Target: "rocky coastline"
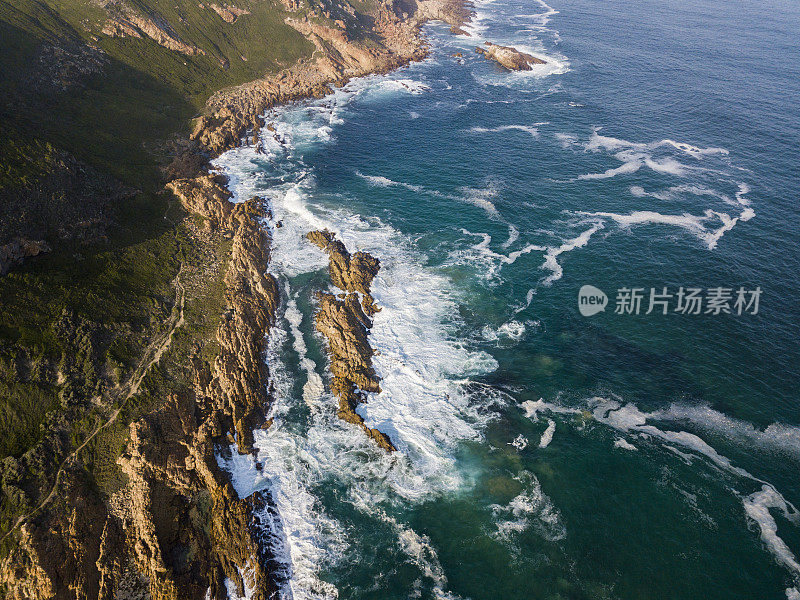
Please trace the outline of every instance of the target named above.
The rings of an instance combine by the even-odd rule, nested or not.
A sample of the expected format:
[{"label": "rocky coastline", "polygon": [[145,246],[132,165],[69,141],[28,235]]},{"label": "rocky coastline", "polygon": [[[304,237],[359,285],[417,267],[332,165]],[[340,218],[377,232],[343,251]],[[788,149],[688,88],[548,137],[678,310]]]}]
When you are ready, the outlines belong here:
[{"label": "rocky coastline", "polygon": [[[426,57],[429,50],[421,35],[421,25],[432,20],[441,20],[451,25],[455,33],[471,19],[473,13],[468,0],[415,0],[405,3],[390,1],[378,4],[372,32],[380,41],[380,47],[356,42],[358,23],[351,24],[339,19],[335,27],[323,26],[307,18],[289,18],[286,22],[313,42],[317,50],[317,59],[303,61],[274,75],[215,93],[208,101],[206,113],[196,119],[191,138],[215,155],[237,146],[245,136],[255,140],[263,123],[262,114],[271,107],[302,99],[322,97],[332,91],[332,86],[342,86],[352,78],[377,73],[385,73]],[[292,0],[285,0],[287,7],[293,7]]]},{"label": "rocky coastline", "polygon": [[[56,598],[151,598],[155,600],[227,598],[229,586],[255,600],[274,598],[278,588],[273,558],[260,538],[259,517],[271,502],[266,490],[240,499],[216,456],[231,447],[242,454],[253,452],[253,429],[269,426],[265,419],[269,408],[268,367],[263,359],[267,336],[275,318],[280,295],[275,279],[267,273],[271,239],[261,222],[268,210],[258,198],[234,205],[224,177],[188,168],[166,185],[208,236],[229,240],[230,250],[224,277],[224,305],[216,336],[218,351],[212,361],[196,353],[187,365],[191,386],[165,399],[160,407],[131,423],[127,444],[117,463],[125,476],[124,486],[106,503],[87,490],[91,483],[76,470],[65,470],[52,491],[58,490],[59,510],[42,508],[20,518],[9,534],[16,542],[0,564],[0,582],[6,598],[17,600]],[[195,166],[258,135],[267,108],[302,98],[319,97],[354,77],[389,71],[426,56],[427,49],[419,29],[428,20],[444,20],[456,31],[471,18],[470,5],[462,0],[421,0],[406,2],[379,2],[368,45],[354,35],[355,21],[335,18],[335,26],[324,26],[305,17],[286,21],[315,44],[316,56],[272,76],[214,94],[193,127],[192,141],[174,163]],[[380,267],[379,259],[361,251],[352,255],[329,232],[313,232],[307,237],[329,255],[331,280],[343,294],[320,293],[316,325],[329,344],[333,392],[339,400],[339,417],[358,426],[385,451],[396,450],[387,434],[368,427],[354,410],[368,392],[380,392],[367,336],[377,308],[369,288]],[[117,25],[113,35],[126,33]]]}]

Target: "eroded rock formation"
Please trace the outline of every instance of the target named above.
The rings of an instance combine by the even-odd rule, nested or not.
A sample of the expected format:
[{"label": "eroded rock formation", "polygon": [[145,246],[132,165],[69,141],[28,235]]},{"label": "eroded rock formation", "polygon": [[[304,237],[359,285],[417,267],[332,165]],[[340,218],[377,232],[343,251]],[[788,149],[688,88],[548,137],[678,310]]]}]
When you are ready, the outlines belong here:
[{"label": "eroded rock formation", "polygon": [[270,239],[257,220],[265,214],[258,198],[234,206],[221,178],[206,176],[174,181],[170,186],[187,209],[203,217],[207,228],[231,240],[230,262],[224,279],[226,306],[215,336],[220,349],[212,365],[195,355],[190,366],[193,385],[169,397],[158,409],[133,422],[125,450],[117,461],[126,478],[123,487],[106,503],[90,490],[84,470],[66,468],[48,504],[21,524],[17,543],[0,565],[0,576],[7,599],[34,600],[57,597],[96,598],[147,597],[157,600],[228,598],[226,579],[231,581],[241,596],[247,588],[255,600],[270,599],[277,590],[258,518],[268,501],[266,491],[241,499],[217,463],[215,451],[226,451],[233,440],[239,452],[252,451],[253,429],[265,425],[267,368],[262,358],[265,336],[271,325],[279,294],[274,279],[266,273]]},{"label": "eroded rock formation", "polygon": [[130,37],[139,38],[146,36],[165,48],[176,51],[189,56],[206,55],[205,51],[195,45],[185,41],[177,34],[169,23],[161,15],[143,13],[124,2],[111,1],[104,5],[111,15],[103,25],[102,33],[112,37]]},{"label": "eroded rock formation", "polygon": [[269,237],[257,220],[265,215],[261,199],[255,198],[239,204],[229,202],[230,194],[224,186],[225,180],[219,176],[205,175],[197,178],[177,180],[168,184],[188,210],[205,218],[206,227],[232,238],[231,263],[225,276],[227,307],[216,336],[221,349],[212,366],[198,367],[196,388],[202,396],[213,399],[217,411],[224,415],[232,426],[231,433],[235,433],[240,452],[252,451],[253,429],[263,424],[265,411],[263,392],[267,384],[267,368],[262,358],[266,336],[272,323],[279,298],[277,283],[271,275],[267,274]]},{"label": "eroded rock formation", "polygon": [[[313,61],[304,61],[275,75],[217,92],[208,101],[205,115],[197,119],[192,137],[214,154],[235,147],[245,135],[255,136],[262,124],[261,115],[271,107],[303,98],[321,97],[331,92],[331,86],[344,84],[351,78],[371,73],[386,72],[427,56],[427,48],[420,35],[421,25],[430,20],[443,20],[457,29],[471,18],[472,12],[469,4],[463,0],[412,0],[408,2],[380,2],[375,5],[370,39],[379,40],[380,44],[364,43],[363,24],[348,11],[348,6],[332,3],[328,14],[300,13],[287,18],[286,22],[313,42],[317,50]],[[284,0],[284,7],[291,12],[303,10],[294,0]],[[331,18],[335,27],[327,24]]]},{"label": "eroded rock formation", "polygon": [[529,54],[521,52],[512,47],[498,45],[487,41],[484,47],[476,46],[476,52],[483,55],[488,60],[492,60],[509,70],[516,71],[527,71],[532,69],[532,65],[543,64],[547,62]]},{"label": "eroded rock formation", "polygon": [[234,24],[240,16],[251,14],[248,10],[239,8],[235,6],[224,3],[220,5],[213,3],[208,6],[213,10],[225,21],[230,24]]},{"label": "eroded rock formation", "polygon": [[367,427],[363,419],[355,410],[358,404],[366,401],[365,392],[380,392],[380,381],[371,362],[374,352],[369,343],[368,334],[372,324],[371,318],[379,310],[370,293],[370,286],[379,269],[379,260],[367,253],[359,251],[351,255],[340,241],[330,231],[314,231],[307,234],[306,238],[329,255],[329,271],[332,283],[344,291],[340,296],[324,292],[318,294],[319,307],[315,317],[317,330],[327,339],[330,361],[330,368],[332,376],[331,391],[337,397],[339,404],[338,417],[359,427],[382,448],[390,452],[396,449],[388,436],[377,429]]},{"label": "eroded rock formation", "polygon": [[[152,598],[156,600],[227,598],[226,579],[243,595],[246,587],[255,600],[271,598],[276,590],[270,571],[269,544],[263,542],[259,515],[270,500],[264,492],[240,499],[214,455],[234,443],[240,453],[252,450],[254,428],[265,424],[267,369],[261,357],[278,299],[277,283],[266,273],[270,238],[257,222],[264,210],[257,199],[233,206],[223,179],[210,175],[175,180],[169,185],[188,210],[200,216],[210,233],[231,239],[231,259],[224,279],[226,307],[215,336],[220,350],[210,364],[197,353],[187,367],[191,385],[159,401],[160,407],[134,420],[118,463],[126,478],[109,501],[98,495],[77,458],[66,465],[53,489],[53,501],[27,516],[13,532],[16,543],[0,564],[0,580],[5,597],[15,600],[36,600],[48,598]],[[236,146],[245,134],[257,132],[265,109],[292,100],[323,95],[351,77],[394,69],[427,54],[418,30],[426,20],[443,19],[456,29],[469,19],[470,10],[462,0],[395,0],[376,3],[367,33],[352,8],[334,1],[321,8],[321,14],[292,15],[294,27],[308,36],[317,49],[313,59],[251,83],[221,91],[210,98],[205,115],[197,120],[192,138],[212,155]],[[355,410],[369,392],[380,392],[380,382],[373,366],[368,334],[378,308],[369,292],[380,261],[366,253],[351,254],[328,232],[315,232],[309,238],[331,256],[331,279],[344,293],[320,295],[316,327],[328,340],[333,378],[332,390],[339,400],[339,417],[357,425],[387,452],[395,449],[387,434],[368,428]],[[141,11],[119,0],[98,0],[108,12],[105,34],[151,38],[165,47],[189,55],[205,53],[188,39],[181,39],[167,21],[155,13]],[[62,457],[73,449],[67,440],[56,439],[64,448],[50,454]],[[282,1],[289,12],[305,10],[296,0]],[[227,21],[237,12],[218,14]]]}]

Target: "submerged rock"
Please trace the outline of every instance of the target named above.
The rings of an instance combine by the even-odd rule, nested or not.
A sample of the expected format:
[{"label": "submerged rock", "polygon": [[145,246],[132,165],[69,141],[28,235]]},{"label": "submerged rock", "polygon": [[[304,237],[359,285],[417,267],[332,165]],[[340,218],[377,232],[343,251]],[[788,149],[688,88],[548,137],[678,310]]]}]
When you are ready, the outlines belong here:
[{"label": "submerged rock", "polygon": [[546,61],[529,54],[523,53],[512,47],[498,45],[487,41],[484,47],[476,46],[476,52],[482,55],[488,60],[492,60],[509,70],[516,71],[524,70],[527,71],[532,69],[532,65],[546,64]]}]

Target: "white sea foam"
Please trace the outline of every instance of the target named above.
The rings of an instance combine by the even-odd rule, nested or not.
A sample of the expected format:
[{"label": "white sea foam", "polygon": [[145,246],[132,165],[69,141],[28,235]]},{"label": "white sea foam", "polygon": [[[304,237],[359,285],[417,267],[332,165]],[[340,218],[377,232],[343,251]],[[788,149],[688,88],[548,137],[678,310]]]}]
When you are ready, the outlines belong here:
[{"label": "white sea foam", "polygon": [[[530,243],[505,255],[490,249],[492,238],[488,233],[474,233],[462,228],[461,232],[468,236],[480,238],[480,241],[470,246],[467,250],[461,249],[451,252],[451,260],[457,264],[475,264],[481,267],[480,271],[477,276],[487,280],[495,279],[499,274],[503,266],[513,264],[521,257],[533,253],[542,252],[544,261],[539,268],[551,272],[542,278],[539,285],[550,286],[563,276],[563,268],[558,258],[563,254],[586,246],[593,235],[604,227],[603,220],[596,217],[603,215],[592,213],[578,213],[595,218],[588,220],[589,227],[585,229],[576,236],[562,241],[556,245],[537,243]],[[524,310],[531,302],[535,290],[528,291],[527,303],[516,312]],[[585,218],[577,225],[588,223]]]},{"label": "white sea foam", "polygon": [[508,226],[509,231],[509,235],[506,241],[502,245],[503,248],[508,248],[516,242],[519,238],[520,233],[518,229],[513,225],[509,223]]},{"label": "white sea foam", "polygon": [[671,147],[695,158],[699,159],[705,156],[714,155],[728,155],[729,151],[724,148],[714,147],[702,148],[683,142],[679,142],[669,139],[664,139],[653,142],[633,142],[626,140],[609,136],[604,136],[599,133],[602,128],[596,127],[593,131],[591,138],[585,145],[586,150],[591,151],[605,150],[610,151],[615,151],[627,149],[631,149],[645,151],[649,151],[665,147]]},{"label": "white sea foam", "polygon": [[779,423],[772,423],[762,430],[747,422],[736,419],[706,406],[697,406],[682,404],[673,404],[668,408],[651,413],[658,419],[680,423],[685,422],[708,433],[722,437],[735,444],[750,446],[757,446],[760,450],[787,456],[800,462],[800,427]]},{"label": "white sea foam", "polygon": [[397,536],[399,547],[420,570],[423,576],[432,582],[432,592],[435,600],[460,600],[460,597],[447,591],[448,581],[440,562],[436,551],[428,537],[418,533],[406,525],[401,523],[381,509],[367,504],[360,505],[356,504],[357,508],[376,517],[391,526]]},{"label": "white sea foam", "polygon": [[226,578],[224,582],[226,589],[228,600],[251,600],[253,591],[248,585],[247,579],[243,576],[243,585],[244,589],[243,594],[239,594],[239,591],[234,583],[230,578]]},{"label": "white sea foam", "polygon": [[698,166],[685,164],[665,152],[678,151],[680,155],[687,156],[699,161],[708,156],[728,156],[729,151],[723,148],[715,147],[704,148],[668,139],[664,139],[652,142],[635,142],[599,134],[601,128],[595,127],[587,142],[581,144],[578,137],[573,134],[557,133],[554,137],[566,148],[580,146],[586,151],[594,153],[607,152],[623,164],[598,173],[590,173],[579,175],[576,180],[593,180],[606,179],[634,173],[643,168],[648,168],[658,173],[682,177],[688,174],[707,170]]},{"label": "white sea foam", "polygon": [[634,196],[642,198],[649,197],[664,201],[669,201],[683,198],[686,194],[697,196],[706,196],[720,200],[729,205],[736,205],[738,201],[735,201],[725,194],[702,185],[683,184],[683,185],[674,186],[658,191],[646,191],[642,186],[631,186],[630,191]]},{"label": "white sea foam", "polygon": [[540,134],[537,126],[547,124],[543,122],[531,126],[525,125],[504,125],[491,128],[476,126],[469,129],[470,132],[475,133],[501,133],[511,131],[520,131],[528,134],[535,139],[539,138]]},{"label": "white sea foam", "polygon": [[[341,559],[347,535],[339,523],[329,517],[314,493],[320,483],[333,480],[346,487],[345,500],[364,511],[401,502],[416,501],[462,487],[468,480],[455,463],[452,448],[462,440],[479,438],[489,416],[485,406],[501,398],[492,388],[472,384],[468,377],[493,370],[497,363],[487,354],[468,350],[448,333],[458,296],[447,278],[428,268],[406,238],[377,219],[367,221],[344,209],[334,209],[316,194],[315,178],[302,162],[303,150],[334,141],[337,128],[354,97],[370,103],[396,93],[419,94],[431,88],[415,80],[373,77],[357,81],[323,99],[270,111],[267,117],[274,130],[262,129],[264,155],[252,148],[241,148],[221,156],[216,166],[232,176],[230,186],[237,202],[257,193],[268,200],[272,215],[264,222],[274,236],[270,269],[285,286],[284,329],[273,328],[268,351],[276,399],[269,415],[275,420],[269,429],[255,432],[256,460],[233,453],[220,460],[241,496],[266,488],[275,505],[264,510],[259,520],[271,534],[269,544],[286,577],[281,594],[292,599],[335,598],[338,590],[318,578],[317,572]],[[336,418],[337,401],[323,388],[318,366],[310,359],[301,328],[305,316],[297,308],[298,290],[292,288],[293,277],[326,268],[327,257],[303,238],[306,232],[323,227],[335,232],[351,251],[363,248],[381,259],[381,268],[371,290],[381,310],[375,317],[370,340],[377,353],[373,360],[383,391],[358,408],[368,425],[386,432],[401,452],[390,454],[379,449],[359,429]],[[433,580],[436,597],[447,598],[446,580],[429,541],[397,522],[398,540],[422,571]],[[482,208],[495,219],[500,217],[491,200],[497,192],[490,184],[486,189],[465,188],[450,196]],[[312,410],[297,405],[289,372],[279,361],[279,349],[290,348],[299,360],[304,401]],[[379,176],[361,176],[373,186],[402,187],[419,194],[427,190]],[[297,423],[297,412],[307,410],[306,423]],[[520,331],[509,324],[506,333],[511,337]]]},{"label": "white sea foam", "polygon": [[551,442],[553,438],[555,431],[556,427],[556,423],[552,419],[548,419],[548,425],[546,429],[543,433],[540,440],[539,445],[540,448],[546,448]]},{"label": "white sea foam", "polygon": [[602,222],[596,222],[591,226],[576,237],[568,240],[556,247],[548,247],[545,254],[545,261],[541,268],[550,270],[552,273],[543,280],[542,284],[547,286],[560,279],[563,275],[563,268],[557,259],[562,254],[578,248],[584,247],[589,241],[592,235],[604,227]]},{"label": "white sea foam", "polygon": [[615,438],[614,444],[613,444],[615,448],[618,448],[631,451],[635,451],[637,450],[636,446],[635,446],[623,438]]},{"label": "white sea foam", "polygon": [[795,576],[800,577],[800,564],[783,539],[778,536],[778,526],[769,509],[773,509],[780,512],[784,518],[797,522],[798,514],[794,507],[790,508],[785,500],[772,486],[765,484],[760,491],[753,493],[743,499],[744,508],[749,518],[758,526],[762,540],[767,548],[773,555],[777,561],[795,574]]},{"label": "white sea foam", "polygon": [[[405,189],[413,192],[473,205],[484,210],[492,219],[503,220],[498,210],[492,201],[499,193],[498,186],[489,181],[486,187],[478,188],[465,186],[458,189],[459,194],[451,194],[419,185],[393,180],[381,175],[368,175],[356,170],[356,175],[368,182],[372,186],[385,188],[394,187]],[[512,235],[510,228],[510,237]]]},{"label": "white sea foam", "polygon": [[[465,47],[471,49],[490,38],[492,42],[510,46],[545,61],[545,63],[532,65],[531,70],[504,72],[499,70],[489,69],[479,74],[473,72],[473,76],[483,84],[526,87],[531,79],[536,80],[569,72],[570,63],[567,57],[545,46],[544,40],[557,44],[560,39],[558,31],[548,26],[552,18],[559,12],[543,2],[536,0],[543,12],[528,14],[513,13],[508,14],[502,10],[486,10],[492,0],[483,0],[474,3],[475,14],[472,21],[463,27],[469,36],[459,38]],[[516,27],[507,28],[505,35],[490,26],[497,20],[502,20],[506,26],[511,25]],[[491,28],[492,36],[486,35]]]},{"label": "white sea foam", "polygon": [[372,293],[382,310],[375,315],[370,341],[379,354],[374,358],[375,370],[381,378],[382,392],[358,408],[369,425],[385,432],[422,473],[443,474],[452,467],[448,447],[455,441],[479,436],[481,417],[471,408],[471,399],[458,381],[470,376],[494,370],[496,363],[489,355],[469,351],[449,337],[446,323],[457,312],[452,288],[447,279],[425,268],[401,236],[384,225],[376,229],[351,234],[351,239],[343,232],[345,243],[358,241],[361,247],[381,258],[381,268],[372,286]]},{"label": "white sea foam", "polygon": [[258,458],[265,482],[277,509],[277,514],[271,514],[268,507],[261,519],[262,523],[270,524],[270,549],[280,564],[284,565],[285,581],[282,592],[284,596],[295,600],[336,598],[338,593],[335,587],[319,579],[317,573],[325,566],[335,564],[344,552],[346,536],[339,523],[327,516],[310,489],[319,477],[317,449],[309,442],[287,430],[281,421],[277,420],[267,431],[257,431],[255,437]]},{"label": "white sea foam", "polygon": [[[648,210],[634,211],[624,214],[609,212],[582,212],[576,213],[589,217],[600,217],[612,220],[622,227],[627,228],[638,225],[653,224],[676,226],[689,232],[701,240],[712,251],[726,232],[731,230],[739,220],[749,220],[754,214],[751,209],[745,208],[740,217],[731,217],[729,214],[708,209],[701,215],[695,215],[687,213],[677,214],[664,214]],[[706,224],[718,221],[718,227],[714,228]]]},{"label": "white sea foam", "polygon": [[421,186],[392,180],[384,176],[376,175],[366,175],[356,170],[356,175],[360,177],[373,186],[380,187],[401,187],[415,192],[422,193],[426,192],[425,188]]},{"label": "white sea foam", "polygon": [[285,286],[288,298],[287,304],[284,315],[290,325],[293,341],[294,349],[300,359],[300,363],[302,368],[306,374],[307,380],[303,388],[303,398],[305,402],[311,406],[320,398],[324,391],[324,385],[321,377],[316,370],[316,364],[307,357],[307,348],[300,329],[303,319],[302,313],[298,310],[295,299],[291,296],[291,292],[287,283]]},{"label": "white sea foam", "polygon": [[489,507],[497,520],[496,538],[506,541],[512,541],[514,536],[532,527],[540,535],[550,541],[556,541],[564,539],[567,534],[559,512],[550,499],[543,491],[540,483],[534,474],[527,471],[523,471],[515,477],[523,486],[523,491],[515,497],[506,505],[493,504]]},{"label": "white sea foam", "polygon": [[[633,142],[603,135],[595,128],[588,142],[581,144],[576,136],[568,134],[555,134],[557,138],[565,148],[579,146],[590,152],[609,151],[622,164],[602,172],[578,175],[577,180],[607,179],[636,172],[644,166],[660,173],[682,177],[691,172],[715,173],[715,178],[726,177],[721,183],[728,185],[735,182],[738,189],[733,198],[728,194],[698,183],[682,184],[655,191],[647,191],[641,186],[631,186],[630,191],[636,198],[651,198],[664,202],[669,202],[690,195],[716,201],[716,205],[705,209],[700,215],[684,212],[679,214],[662,212],[648,208],[624,213],[606,211],[580,212],[576,214],[612,221],[624,228],[648,224],[666,225],[681,228],[698,238],[711,250],[716,248],[721,238],[738,223],[750,220],[756,215],[747,194],[751,191],[747,183],[730,181],[722,172],[686,165],[669,156],[654,156],[658,150],[677,151],[699,161],[710,156],[728,157],[728,151],[723,148],[703,148],[669,139],[646,143]],[[729,205],[739,209],[739,214],[729,214]]]},{"label": "white sea foam", "polygon": [[[439,482],[435,485],[422,485],[420,481],[398,479],[395,491],[404,497],[416,497],[440,486],[447,488],[458,485],[460,481],[453,469],[453,461],[448,449],[454,442],[479,436],[485,417],[479,415],[472,405],[473,398],[459,381],[469,376],[493,370],[497,365],[489,355],[468,351],[460,344],[450,339],[447,330],[447,321],[455,314],[453,290],[447,279],[424,267],[420,258],[414,254],[404,237],[378,220],[367,222],[344,210],[331,211],[318,206],[288,213],[282,211],[281,199],[277,198],[273,211],[285,221],[282,227],[275,230],[276,239],[290,231],[300,239],[306,231],[321,226],[335,232],[351,250],[364,249],[381,258],[381,269],[373,284],[372,292],[381,310],[375,317],[370,340],[379,353],[373,360],[383,391],[358,408],[370,427],[377,427],[389,435],[393,441],[409,458],[416,472]],[[301,264],[310,270],[324,268],[326,261],[323,253],[305,241],[302,250],[305,257]],[[285,270],[291,275],[298,269],[291,256],[284,257],[276,244],[272,265],[278,274]],[[287,319],[296,319],[291,304],[287,309]],[[303,202],[310,203],[310,190],[304,195]],[[351,435],[361,435],[355,429]]]},{"label": "white sea foam", "polygon": [[498,193],[497,187],[490,183],[487,187],[483,188],[462,187],[458,190],[462,195],[453,199],[460,199],[466,202],[484,210],[491,218],[501,220],[500,214],[492,200],[497,197]]},{"label": "white sea foam", "polygon": [[[720,417],[707,409],[696,412],[687,407],[673,406],[665,410],[648,413],[642,411],[632,403],[623,403],[619,400],[596,397],[588,400],[588,406],[596,422],[603,424],[621,433],[643,435],[652,440],[660,440],[664,449],[671,451],[690,464],[695,457],[702,457],[715,467],[748,483],[758,483],[762,490],[746,495],[732,490],[742,502],[745,515],[758,526],[761,538],[765,546],[779,563],[789,570],[794,578],[800,580],[800,564],[786,543],[778,534],[778,525],[769,509],[777,510],[787,521],[800,526],[800,512],[769,483],[738,466],[696,434],[680,430],[663,430],[648,421],[680,421],[690,420],[714,429],[723,428],[732,421],[737,435],[750,439],[761,437],[754,429],[740,422]],[[529,418],[537,419],[540,412],[550,412],[554,414],[575,414],[580,410],[540,400],[536,402],[528,401],[521,405]],[[619,437],[614,444],[618,447],[626,448]],[[790,439],[787,445],[793,451],[795,439]],[[769,438],[771,443],[775,443],[774,438]]]},{"label": "white sea foam", "polygon": [[523,338],[526,332],[526,325],[516,320],[512,320],[501,325],[496,330],[487,324],[482,331],[482,336],[486,341],[509,342],[518,342]]},{"label": "white sea foam", "polygon": [[518,452],[520,452],[525,449],[529,445],[529,441],[526,437],[520,434],[510,443]]}]

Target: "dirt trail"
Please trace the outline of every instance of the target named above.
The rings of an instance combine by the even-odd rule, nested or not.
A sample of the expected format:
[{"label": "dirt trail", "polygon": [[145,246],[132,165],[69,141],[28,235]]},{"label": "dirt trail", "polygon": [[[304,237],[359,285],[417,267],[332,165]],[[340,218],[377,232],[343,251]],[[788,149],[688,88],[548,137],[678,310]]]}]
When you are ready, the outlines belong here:
[{"label": "dirt trail", "polygon": [[164,334],[155,338],[146,348],[141,361],[126,382],[111,390],[108,395],[111,404],[121,401],[119,406],[106,421],[101,424],[72,452],[62,462],[56,474],[54,485],[47,497],[28,513],[19,517],[12,527],[0,539],[0,544],[25,521],[41,510],[56,494],[60,479],[66,468],[71,465],[83,448],[103,430],[115,422],[119,414],[129,399],[138,393],[141,384],[150,368],[158,362],[166,350],[170,347],[173,335],[176,329],[184,324],[185,289],[180,281],[180,277],[183,270],[183,263],[173,282],[176,290],[175,304],[169,322],[169,328]]}]

